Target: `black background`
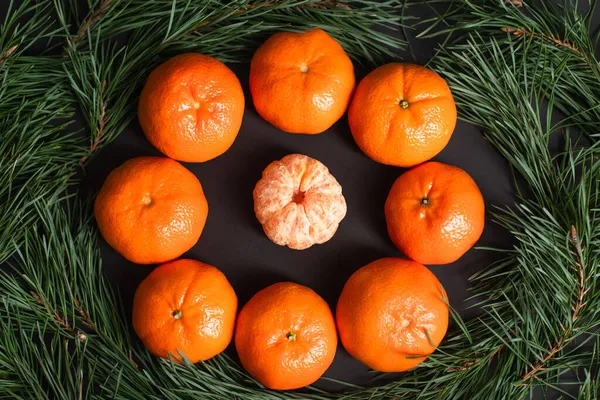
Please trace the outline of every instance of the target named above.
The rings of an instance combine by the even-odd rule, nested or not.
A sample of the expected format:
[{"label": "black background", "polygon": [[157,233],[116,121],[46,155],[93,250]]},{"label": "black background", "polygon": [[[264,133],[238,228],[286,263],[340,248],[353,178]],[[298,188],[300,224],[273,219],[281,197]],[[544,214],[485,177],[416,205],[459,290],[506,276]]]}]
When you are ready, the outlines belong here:
[{"label": "black background", "polygon": [[[379,164],[366,157],[353,142],[345,115],[329,130],[319,135],[293,135],[278,130],[263,120],[254,110],[248,87],[248,64],[229,65],[239,78],[246,96],[246,107],[242,127],[234,144],[226,153],[213,160],[200,164],[183,163],[200,179],[210,207],[207,222],[199,242],[181,257],[196,259],[216,266],[224,272],[238,294],[240,308],[257,292],[271,284],[282,281],[293,281],[310,287],[322,296],[334,310],[344,283],[352,273],[365,264],[382,257],[403,257],[387,236],[383,206],[392,183],[405,170]],[[348,205],[348,211],[335,236],[328,243],[297,251],[275,245],[264,234],[253,212],[252,191],[263,170],[269,163],[291,153],[304,153],[323,162],[340,183]],[[476,246],[507,248],[511,246],[511,236],[491,221],[489,210],[514,203],[513,179],[507,163],[482,136],[478,128],[459,121],[449,144],[434,160],[458,166],[467,171],[477,183],[485,199],[488,215],[484,232]],[[81,195],[95,194],[111,170],[130,158],[147,155],[161,155],[145,138],[136,119],[113,143],[105,147],[86,168]],[[473,273],[484,268],[494,261],[494,254],[474,248],[452,265],[429,266],[445,287],[452,305],[466,318],[475,314],[476,310],[467,310],[468,280]],[[138,284],[154,269],[154,265],[137,265],[127,261],[101,240],[104,272],[121,296],[130,320],[133,296]],[[325,376],[367,385],[373,376],[366,367],[347,354],[340,343],[335,360]],[[408,51],[400,53],[398,60],[426,64],[437,45],[436,40],[411,40],[414,59]],[[426,7],[415,7],[409,13],[423,18],[431,15]],[[360,67],[355,63],[357,82],[371,70]],[[0,14],[5,14],[8,1],[1,1]],[[329,383],[321,381],[316,386],[337,389]],[[227,351],[235,358],[235,349],[231,346]],[[600,23],[600,15],[596,12],[596,21]]]}]

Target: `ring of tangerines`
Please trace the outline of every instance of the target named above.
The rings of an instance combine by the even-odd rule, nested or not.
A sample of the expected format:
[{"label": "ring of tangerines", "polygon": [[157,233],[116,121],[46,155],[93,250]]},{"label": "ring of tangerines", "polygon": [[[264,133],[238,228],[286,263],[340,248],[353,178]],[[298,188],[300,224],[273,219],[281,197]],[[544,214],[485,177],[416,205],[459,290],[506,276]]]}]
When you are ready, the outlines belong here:
[{"label": "ring of tangerines", "polygon": [[[461,257],[479,239],[485,224],[484,200],[474,180],[462,169],[436,162],[426,162],[445,148],[456,125],[456,107],[448,85],[438,74],[422,66],[394,63],[382,66],[369,73],[356,87],[352,62],[338,42],[319,28],[305,33],[280,32],[271,37],[255,52],[250,69],[249,85],[255,109],[265,120],[287,133],[316,135],[328,129],[348,111],[349,126],[356,143],[367,156],[380,163],[411,168],[396,180],[382,209],[391,240],[410,260],[389,257],[374,261],[354,272],[343,287],[334,316],[328,304],[312,289],[292,282],[281,282],[259,291],[238,311],[237,294],[227,278],[217,267],[193,260],[178,259],[200,239],[209,209],[201,184],[193,174],[177,161],[204,162],[223,154],[233,144],[241,125],[246,100],[238,79],[228,67],[210,56],[185,53],[165,62],[150,74],[139,99],[139,121],[149,141],[168,157],[139,157],[128,161],[111,172],[96,198],[94,211],[101,234],[113,248],[133,263],[160,264],[136,289],[133,307],[133,328],[148,349],[157,356],[197,362],[220,354],[233,340],[243,368],[266,388],[280,390],[301,388],[318,380],[333,362],[339,338],[346,351],[370,368],[386,372],[401,372],[415,367],[429,356],[443,340],[448,326],[449,308],[445,290],[432,272],[420,263],[450,263]],[[296,251],[332,240],[348,210],[341,186],[322,162],[302,154],[290,154],[267,165],[253,191],[255,214],[269,240]]]}]

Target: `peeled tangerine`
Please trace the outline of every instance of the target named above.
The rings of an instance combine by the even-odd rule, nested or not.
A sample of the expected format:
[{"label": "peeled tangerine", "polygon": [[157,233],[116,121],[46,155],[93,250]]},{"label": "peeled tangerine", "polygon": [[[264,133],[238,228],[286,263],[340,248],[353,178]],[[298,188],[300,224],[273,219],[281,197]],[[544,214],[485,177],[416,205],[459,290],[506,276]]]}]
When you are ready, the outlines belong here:
[{"label": "peeled tangerine", "polygon": [[253,193],[255,214],[261,224],[267,237],[275,243],[292,249],[301,250],[331,240],[341,221],[345,216],[347,209],[341,186],[331,174],[326,166],[317,160],[301,154],[291,154],[278,161],[274,161],[263,171],[262,178],[256,185]]}]

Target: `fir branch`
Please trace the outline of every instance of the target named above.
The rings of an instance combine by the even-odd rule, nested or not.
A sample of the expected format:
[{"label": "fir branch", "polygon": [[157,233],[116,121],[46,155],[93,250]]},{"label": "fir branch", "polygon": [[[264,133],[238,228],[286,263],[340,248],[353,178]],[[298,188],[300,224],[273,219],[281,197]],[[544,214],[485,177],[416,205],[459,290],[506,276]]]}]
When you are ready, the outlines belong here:
[{"label": "fir branch", "polygon": [[[494,354],[497,359],[492,376],[484,381],[474,381],[468,395],[489,398],[519,397],[526,394],[532,384],[549,385],[567,370],[586,363],[591,357],[578,346],[578,356],[571,355],[575,339],[584,337],[600,327],[598,316],[600,301],[598,293],[599,243],[593,240],[600,232],[597,228],[600,217],[599,209],[600,153],[598,146],[584,151],[568,147],[563,154],[554,156],[549,153],[548,140],[563,124],[553,125],[548,122],[562,86],[555,84],[562,79],[560,69],[553,70],[555,52],[549,58],[545,52],[536,54],[538,47],[527,47],[511,42],[485,41],[476,36],[466,45],[456,45],[441,52],[433,64],[449,81],[463,118],[481,127],[489,139],[520,175],[520,186],[526,189],[517,207],[496,213],[497,221],[515,235],[517,245],[508,259],[474,277],[474,294],[485,299],[477,304],[484,309],[484,315],[476,321],[486,326],[487,334],[495,335],[486,358]],[[533,53],[540,67],[533,70],[525,63],[519,63],[509,54],[519,54],[523,60]],[[503,374],[519,368],[525,362],[529,367],[519,376]],[[467,363],[460,366],[461,370],[473,368],[479,364]],[[496,356],[498,345],[504,346],[507,350]],[[475,342],[480,343],[482,337],[472,332]],[[544,110],[540,105],[547,99],[550,103]],[[579,227],[573,236],[571,225]],[[563,234],[570,231],[566,242]],[[588,243],[582,246],[582,236]]]},{"label": "fir branch", "polygon": [[[421,32],[420,37],[433,37],[441,35],[448,35],[447,40],[457,43],[464,41],[466,35],[476,31],[481,38],[480,46],[487,46],[486,38],[493,38],[500,44],[499,48],[513,64],[521,64],[529,69],[529,74],[541,77],[545,76],[540,69],[541,65],[562,78],[554,84],[562,88],[556,92],[555,104],[565,114],[570,116],[569,123],[575,124],[594,141],[600,139],[600,105],[595,101],[600,90],[600,63],[595,54],[595,40],[592,36],[591,23],[596,4],[592,1],[587,12],[580,15],[577,2],[558,2],[539,0],[523,2],[522,7],[517,7],[511,3],[500,0],[481,1],[455,0],[441,0],[436,2],[449,4],[448,11],[438,17],[420,22],[424,25],[429,25]],[[538,57],[532,56],[539,53],[545,56],[545,63],[538,63]],[[520,56],[525,50],[530,56],[526,58]],[[546,91],[554,90],[546,84]],[[542,85],[551,80],[538,82]]]},{"label": "fir branch", "polygon": [[36,303],[42,307],[58,324],[62,328],[66,331],[70,333],[75,333],[76,329],[70,325],[68,321],[55,310],[50,307],[39,294],[32,290],[30,290],[31,296],[35,299]]},{"label": "fir branch", "polygon": [[67,81],[61,71],[61,60],[53,55],[24,56],[24,52],[39,39],[51,39],[55,34],[48,11],[51,2],[37,2],[25,0],[17,8],[11,0],[7,15],[1,27],[0,48],[5,49],[0,74],[0,129],[3,135],[0,145],[0,263],[4,263],[12,254],[13,242],[21,243],[26,231],[35,220],[34,211],[36,202],[43,197],[47,202],[60,201],[76,172],[72,157],[76,155],[84,156],[76,134],[64,132],[73,118],[72,97],[68,90]]},{"label": "fir branch", "polygon": [[76,296],[74,296],[73,301],[74,304],[78,312],[80,317],[83,324],[90,329],[94,330],[95,329],[93,324],[86,312],[83,308],[81,304],[81,303]]},{"label": "fir branch", "polygon": [[89,157],[95,153],[98,150],[104,139],[104,132],[106,124],[106,115],[107,111],[106,104],[106,80],[103,80],[101,90],[100,96],[99,113],[96,126],[91,136],[92,139],[88,154],[82,157],[79,162],[82,167],[84,166]]},{"label": "fir branch", "polygon": [[583,370],[584,379],[580,381],[579,389],[577,399],[582,400],[596,400],[600,392],[600,341],[599,339],[593,349],[593,357],[588,366]]},{"label": "fir branch", "polygon": [[[570,240],[575,249],[575,254],[577,267],[576,270],[579,277],[576,301],[573,307],[572,318],[572,322],[576,323],[579,318],[579,315],[584,305],[584,297],[589,290],[585,285],[586,280],[585,271],[585,267],[583,261],[581,245],[577,233],[576,228],[572,225],[570,233]],[[555,357],[557,353],[563,349],[573,338],[571,324],[558,338],[554,346],[548,352],[543,359],[539,361],[534,365],[523,375],[522,380],[527,381],[535,377],[538,372],[542,369],[547,362]]]},{"label": "fir branch", "polygon": [[570,41],[565,39],[561,39],[552,35],[541,33],[537,33],[525,28],[502,27],[500,31],[506,32],[518,37],[525,36],[532,36],[540,38],[561,47],[569,49],[574,52],[578,54],[581,58],[585,60],[585,56],[583,52],[575,47]]},{"label": "fir branch", "polygon": [[327,0],[323,1],[317,1],[306,3],[306,7],[311,7],[324,9],[333,7],[337,7],[342,8],[347,10],[351,10],[352,8],[347,4],[341,1]]},{"label": "fir branch", "polygon": [[75,36],[70,39],[74,47],[76,47],[84,40],[87,33],[102,17],[108,10],[113,0],[101,0],[99,6],[89,14],[87,18],[83,21],[79,27]]}]

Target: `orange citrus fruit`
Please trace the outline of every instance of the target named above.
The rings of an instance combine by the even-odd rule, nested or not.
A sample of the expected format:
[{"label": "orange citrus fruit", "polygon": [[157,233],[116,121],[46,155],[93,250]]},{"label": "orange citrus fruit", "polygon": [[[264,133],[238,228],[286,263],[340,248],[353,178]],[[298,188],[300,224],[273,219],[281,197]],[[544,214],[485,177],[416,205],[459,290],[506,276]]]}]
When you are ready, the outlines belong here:
[{"label": "orange citrus fruit", "polygon": [[385,164],[406,167],[414,166],[430,159],[439,153],[448,143],[455,127],[457,118],[456,106],[447,83],[435,72],[419,65],[392,63],[380,67],[368,74],[358,85],[348,111],[350,129],[357,144],[364,153],[375,161]]},{"label": "orange citrus fruit", "polygon": [[428,355],[432,353],[442,340],[447,330],[449,313],[445,291],[435,276],[425,267],[413,261],[396,258],[383,258],[361,268],[353,274],[345,284],[337,305],[336,319],[341,341],[345,349],[355,358],[374,370],[385,372],[399,372],[409,370],[425,360]]},{"label": "orange citrus fruit", "polygon": [[191,248],[198,240],[204,227],[208,212],[208,205],[201,185],[195,175],[173,159],[161,157],[138,157],[127,161],[110,173],[104,183],[95,201],[94,212],[101,234],[109,245],[130,261],[141,264],[161,263],[175,259]]},{"label": "orange citrus fruit", "polygon": [[301,154],[291,154],[278,161],[274,161],[263,171],[262,178],[256,185],[253,192],[255,213],[266,234],[274,243],[298,250],[305,249],[315,244],[321,244],[331,239],[337,230],[339,224],[346,214],[347,208],[341,186],[329,171],[327,167],[317,160]]},{"label": "orange citrus fruit", "polygon": [[456,261],[475,244],[483,232],[485,220],[485,207],[482,195],[476,183],[465,171],[457,167],[436,162],[427,162],[404,173],[393,184],[385,204],[385,213],[389,235],[396,246],[408,257],[423,264],[444,264]]},{"label": "orange citrus fruit", "polygon": [[154,355],[167,358],[171,355],[178,362],[181,352],[193,363],[210,358],[222,352],[230,344],[233,334],[237,308],[237,297],[232,287],[223,273],[213,266],[195,260],[183,259],[161,265],[151,272],[136,290],[133,307],[133,328],[144,344]]},{"label": "orange citrus fruit", "polygon": [[233,143],[240,129],[244,110],[244,95],[238,78],[226,65],[211,57],[195,53],[189,53],[176,56],[157,67],[149,76],[141,93],[138,106],[138,115],[141,126],[146,136],[153,146],[171,158],[187,162],[202,162],[215,158],[228,150]]},{"label": "orange citrus fruit", "polygon": [[243,366],[250,374],[267,388],[279,390],[294,389],[309,385],[318,380],[331,364],[336,351],[337,337],[334,318],[328,305],[320,296],[307,287],[289,282],[284,282],[272,285],[260,291],[244,306],[239,314],[235,334],[235,345]]},{"label": "orange citrus fruit", "polygon": [[345,112],[355,85],[354,69],[350,59],[338,42],[320,28],[302,33],[282,32],[274,34],[256,51],[251,62],[249,82],[254,105],[258,113],[267,121],[281,130],[291,133],[318,134],[332,126]]}]

